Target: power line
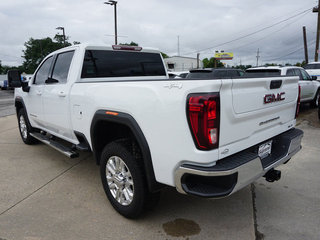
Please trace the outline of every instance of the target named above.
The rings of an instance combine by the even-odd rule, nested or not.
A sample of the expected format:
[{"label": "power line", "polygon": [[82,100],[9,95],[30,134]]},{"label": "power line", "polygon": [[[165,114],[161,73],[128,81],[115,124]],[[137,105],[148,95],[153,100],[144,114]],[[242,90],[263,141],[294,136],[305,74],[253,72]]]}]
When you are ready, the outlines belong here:
[{"label": "power line", "polygon": [[309,8],[301,12],[290,17],[280,21],[268,26],[261,29],[248,34],[234,39],[223,43],[221,43],[217,45],[209,47],[195,51],[187,53],[183,54],[185,55],[188,55],[193,54],[198,52],[202,52],[206,50],[222,46],[239,40],[253,35],[280,24],[298,16],[299,16],[311,10],[313,8]]},{"label": "power line", "polygon": [[[298,49],[295,48],[296,50],[292,52],[290,52],[290,53],[277,58],[265,60],[266,61],[273,61],[281,59],[283,59],[283,58],[293,54],[303,49],[304,47],[304,46]],[[313,41],[309,41],[308,44],[308,45],[312,45],[317,41],[315,40],[311,40]]]},{"label": "power line", "polygon": [[304,13],[306,14],[303,14],[300,18],[293,21],[289,23],[277,30],[270,33],[269,33],[263,37],[256,40],[237,47],[232,48],[231,51],[236,48],[238,49],[252,44],[258,42],[262,40],[264,40],[269,37],[272,36],[273,36],[273,34],[277,33],[285,29],[292,24],[308,14],[308,12]]}]

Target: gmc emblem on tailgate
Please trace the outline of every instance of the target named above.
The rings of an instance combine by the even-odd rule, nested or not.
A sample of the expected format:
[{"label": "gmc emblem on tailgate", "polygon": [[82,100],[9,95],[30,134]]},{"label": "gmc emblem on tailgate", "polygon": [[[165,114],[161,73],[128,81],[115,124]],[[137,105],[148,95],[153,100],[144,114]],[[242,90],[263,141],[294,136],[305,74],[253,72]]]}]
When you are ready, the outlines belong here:
[{"label": "gmc emblem on tailgate", "polygon": [[285,96],[284,98],[285,92],[280,92],[282,93],[274,94],[266,94],[264,97],[264,103],[266,104],[274,102],[282,101],[285,100]]}]

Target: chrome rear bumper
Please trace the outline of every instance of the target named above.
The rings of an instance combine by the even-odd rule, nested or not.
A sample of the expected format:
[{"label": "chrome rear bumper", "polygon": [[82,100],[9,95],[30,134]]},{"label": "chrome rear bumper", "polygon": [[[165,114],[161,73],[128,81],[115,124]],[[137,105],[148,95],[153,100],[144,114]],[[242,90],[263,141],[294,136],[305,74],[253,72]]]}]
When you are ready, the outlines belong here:
[{"label": "chrome rear bumper", "polygon": [[303,136],[303,131],[296,129],[292,129],[273,138],[272,151],[271,155],[263,159],[258,156],[257,149],[260,143],[241,152],[217,161],[216,165],[211,167],[188,164],[183,164],[176,169],[175,174],[175,183],[177,191],[184,194],[190,194],[205,197],[215,198],[227,196],[248,185],[259,178],[263,176],[270,170],[286,162],[301,149],[301,140]]}]

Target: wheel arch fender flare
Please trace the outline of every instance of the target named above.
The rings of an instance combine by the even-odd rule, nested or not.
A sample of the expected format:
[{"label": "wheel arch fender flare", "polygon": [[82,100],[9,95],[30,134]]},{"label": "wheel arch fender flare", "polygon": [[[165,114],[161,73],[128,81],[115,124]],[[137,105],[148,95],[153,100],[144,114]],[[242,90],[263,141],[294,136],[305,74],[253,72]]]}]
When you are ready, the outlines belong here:
[{"label": "wheel arch fender flare", "polygon": [[145,173],[147,180],[149,190],[153,192],[157,191],[161,188],[161,184],[158,183],[155,178],[154,170],[152,162],[151,153],[146,139],[140,127],[134,118],[130,114],[119,112],[110,111],[105,109],[103,110],[99,110],[95,112],[90,128],[90,132],[91,142],[93,152],[95,160],[99,165],[99,157],[96,150],[96,144],[95,129],[98,124],[102,122],[110,123],[114,123],[118,124],[123,125],[129,128],[134,136],[140,148],[143,159],[143,165]]},{"label": "wheel arch fender flare", "polygon": [[19,109],[20,110],[21,108],[24,109],[26,115],[26,119],[27,123],[30,127],[32,127],[29,120],[28,115],[27,109],[23,99],[21,97],[17,97],[15,98],[15,102],[16,114],[18,118]]}]

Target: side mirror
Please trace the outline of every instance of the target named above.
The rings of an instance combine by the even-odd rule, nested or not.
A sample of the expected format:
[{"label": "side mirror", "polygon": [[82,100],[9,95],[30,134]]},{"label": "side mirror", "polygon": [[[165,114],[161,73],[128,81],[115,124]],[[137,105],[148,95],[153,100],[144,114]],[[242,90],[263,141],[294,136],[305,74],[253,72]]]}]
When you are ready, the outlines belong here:
[{"label": "side mirror", "polygon": [[317,80],[317,76],[311,76],[312,81],[313,80]]},{"label": "side mirror", "polygon": [[59,81],[55,79],[51,78],[49,78],[44,82],[47,84],[52,84],[59,83]]},{"label": "side mirror", "polygon": [[17,70],[9,70],[7,76],[8,74],[8,86],[14,88],[18,88],[22,86],[21,75],[19,71]]},{"label": "side mirror", "polygon": [[22,87],[22,90],[25,92],[29,92],[30,88],[28,85],[28,82],[26,82],[22,81],[20,72],[17,70],[9,70],[8,73],[8,86],[14,88],[18,88]]}]

